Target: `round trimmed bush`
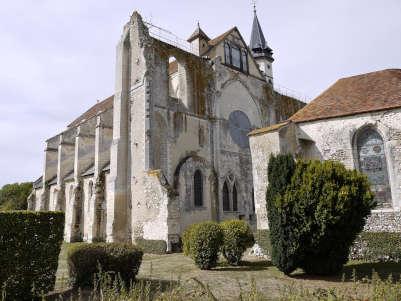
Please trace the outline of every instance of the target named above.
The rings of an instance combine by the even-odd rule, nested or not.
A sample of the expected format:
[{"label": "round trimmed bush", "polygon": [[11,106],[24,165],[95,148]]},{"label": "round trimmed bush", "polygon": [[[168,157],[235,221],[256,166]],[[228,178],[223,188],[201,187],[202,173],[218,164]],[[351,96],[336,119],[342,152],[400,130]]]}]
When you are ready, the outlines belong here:
[{"label": "round trimmed bush", "polygon": [[242,220],[231,220],[220,223],[223,230],[223,237],[224,235],[222,250],[223,255],[226,259],[230,265],[238,265],[240,262],[244,252],[247,248],[252,247],[255,241],[253,234],[250,227],[248,223]]},{"label": "round trimmed bush", "polygon": [[191,249],[192,233],[193,229],[198,225],[196,224],[192,224],[185,230],[182,236],[183,250],[184,255],[187,256],[191,256]]},{"label": "round trimmed bush", "polygon": [[216,266],[218,258],[219,250],[222,244],[223,240],[223,232],[221,227],[218,223],[209,221],[210,222],[204,222],[192,225],[184,232],[183,238],[184,250],[184,254],[191,256],[199,268],[204,270],[208,270]]},{"label": "round trimmed bush", "polygon": [[69,268],[70,282],[73,287],[91,287],[94,283],[96,274],[100,271],[112,274],[112,276],[119,276],[127,285],[134,280],[139,270],[142,261],[143,251],[133,245],[128,244],[110,243],[94,243],[90,244],[84,243],[76,243],[69,248],[67,258]]}]

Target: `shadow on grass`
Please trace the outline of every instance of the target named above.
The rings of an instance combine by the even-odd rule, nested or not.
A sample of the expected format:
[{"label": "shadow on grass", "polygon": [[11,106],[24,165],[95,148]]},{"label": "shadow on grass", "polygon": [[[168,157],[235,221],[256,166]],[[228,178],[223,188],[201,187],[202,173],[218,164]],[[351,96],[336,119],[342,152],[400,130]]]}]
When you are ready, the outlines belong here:
[{"label": "shadow on grass", "polygon": [[364,278],[371,278],[374,270],[377,274],[382,280],[386,280],[391,274],[394,280],[400,280],[401,268],[401,263],[387,263],[355,262],[350,262],[344,267],[343,272],[346,280],[349,280],[353,279],[353,272],[355,269],[355,275],[358,280]]},{"label": "shadow on grass", "polygon": [[382,280],[387,280],[391,274],[393,281],[399,281],[401,273],[401,263],[378,263],[352,261],[345,265],[341,273],[332,276],[312,275],[305,274],[303,271],[299,270],[293,273],[290,277],[295,279],[312,280],[321,280],[335,282],[347,281],[346,282],[357,280],[358,281],[365,279],[371,279],[374,272],[377,273],[378,277]]},{"label": "shadow on grass", "polygon": [[[135,281],[134,287],[130,289],[132,291],[137,290],[139,295],[146,297],[144,300],[152,300],[157,294],[167,292],[179,287],[179,282],[177,281],[142,278]],[[46,301],[56,301],[60,300],[81,301],[88,301],[99,300],[99,294],[95,292],[93,288],[85,287],[86,288],[64,289],[66,290],[52,292],[46,295],[45,298]],[[102,287],[102,289],[111,292],[115,292],[118,296],[118,290],[113,287],[108,288]],[[146,292],[144,296],[142,293]]]},{"label": "shadow on grass", "polygon": [[243,261],[237,266],[231,266],[227,264],[229,263],[224,262],[219,264],[214,270],[219,271],[236,271],[240,272],[249,271],[257,271],[266,270],[273,265],[270,263],[272,262],[265,260],[261,261]]}]

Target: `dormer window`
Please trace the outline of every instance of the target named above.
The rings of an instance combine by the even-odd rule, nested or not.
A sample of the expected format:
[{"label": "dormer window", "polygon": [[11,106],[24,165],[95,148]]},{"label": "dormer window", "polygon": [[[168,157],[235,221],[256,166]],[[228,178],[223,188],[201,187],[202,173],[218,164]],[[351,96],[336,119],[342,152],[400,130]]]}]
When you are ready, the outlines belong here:
[{"label": "dormer window", "polygon": [[225,43],[224,47],[225,51],[225,64],[233,68],[243,72],[248,73],[248,66],[247,51],[243,48],[237,46],[233,44],[226,42]]}]

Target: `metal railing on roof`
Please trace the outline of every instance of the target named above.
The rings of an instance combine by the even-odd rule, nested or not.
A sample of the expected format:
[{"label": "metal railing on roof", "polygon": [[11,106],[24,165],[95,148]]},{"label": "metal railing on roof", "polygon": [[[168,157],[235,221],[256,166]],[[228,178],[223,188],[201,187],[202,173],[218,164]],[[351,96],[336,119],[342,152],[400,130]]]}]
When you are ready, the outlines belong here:
[{"label": "metal railing on roof", "polygon": [[311,98],[304,94],[298,91],[291,89],[279,84],[276,82],[274,82],[274,90],[279,93],[286,96],[294,98],[303,102],[308,103],[311,99]]},{"label": "metal railing on roof", "polygon": [[194,53],[194,50],[191,44],[185,40],[179,37],[170,31],[167,30],[161,27],[155,25],[148,21],[144,21],[144,22],[148,27],[150,36],[159,40],[166,43],[183,50],[187,52]]}]

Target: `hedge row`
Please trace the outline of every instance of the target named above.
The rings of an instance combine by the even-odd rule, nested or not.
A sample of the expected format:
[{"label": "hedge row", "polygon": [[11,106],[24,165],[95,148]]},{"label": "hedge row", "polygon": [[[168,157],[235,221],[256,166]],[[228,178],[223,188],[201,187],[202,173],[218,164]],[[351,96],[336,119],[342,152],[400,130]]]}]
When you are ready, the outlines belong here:
[{"label": "hedge row", "polygon": [[96,275],[101,271],[109,274],[112,276],[118,276],[128,285],[134,280],[139,270],[142,260],[143,253],[142,250],[133,245],[118,243],[77,243],[71,245],[68,250],[67,259],[69,270],[70,285],[73,287],[90,287],[94,284]]},{"label": "hedge row", "polygon": [[0,288],[6,292],[6,300],[30,300],[34,297],[53,290],[55,282],[56,273],[58,265],[58,258],[63,240],[64,226],[64,213],[58,212],[39,212],[17,211],[12,211],[8,212],[0,212]]},{"label": "hedge row", "polygon": [[154,240],[142,239],[138,239],[134,242],[139,248],[143,250],[144,253],[157,254],[166,254],[167,250],[167,245],[166,241],[162,240]]},{"label": "hedge row", "polygon": [[251,247],[254,243],[254,238],[250,228],[246,222],[239,220],[224,221],[220,224],[209,221],[191,225],[184,233],[182,238],[184,255],[192,257],[199,268],[204,269],[211,269],[217,265],[218,256],[220,250],[230,265],[238,265],[246,248]]},{"label": "hedge row", "polygon": [[373,262],[401,262],[401,233],[387,232],[362,232],[355,242],[351,249],[350,255],[350,259],[357,260],[363,260]]}]

